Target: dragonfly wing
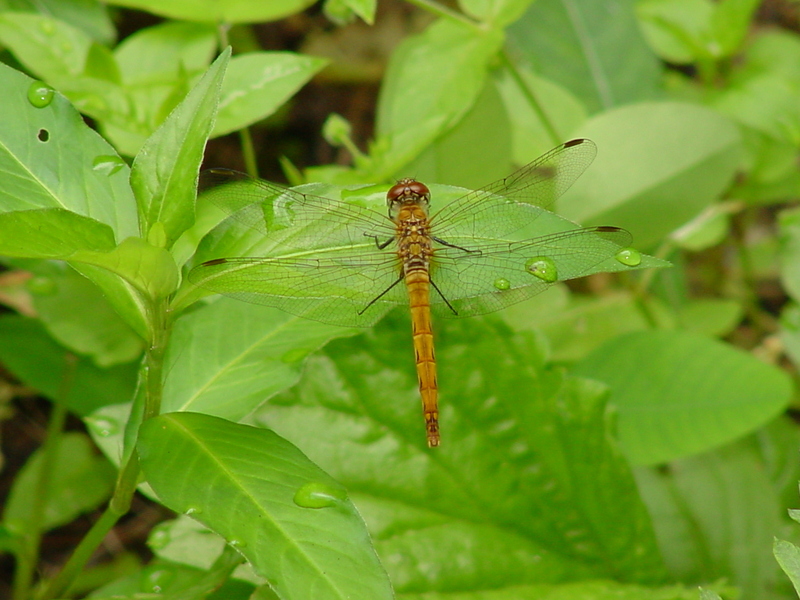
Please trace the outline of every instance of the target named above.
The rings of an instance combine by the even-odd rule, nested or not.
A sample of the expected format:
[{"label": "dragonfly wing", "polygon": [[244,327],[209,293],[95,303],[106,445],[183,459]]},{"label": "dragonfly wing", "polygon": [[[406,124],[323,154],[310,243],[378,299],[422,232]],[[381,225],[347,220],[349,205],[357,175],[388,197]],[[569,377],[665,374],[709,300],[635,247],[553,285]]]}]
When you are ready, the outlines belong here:
[{"label": "dragonfly wing", "polygon": [[[479,315],[495,311],[529,298],[543,291],[557,281],[563,281],[587,275],[597,265],[610,258],[631,242],[631,235],[625,230],[609,227],[595,227],[562,232],[520,242],[499,242],[480,244],[470,248],[472,253],[450,247],[436,249],[431,275],[433,281],[458,314],[453,313],[441,297],[434,291],[431,296],[432,309],[436,314],[447,317]],[[538,258],[552,265],[552,277],[545,279],[533,275],[530,270]]]},{"label": "dragonfly wing", "polygon": [[254,179],[242,173],[225,170],[214,170],[201,174],[202,199],[214,204],[231,217],[228,227],[243,227],[259,234],[267,245],[259,251],[269,251],[269,242],[279,243],[282,249],[293,248],[306,250],[325,249],[333,246],[362,245],[369,235],[383,241],[394,236],[394,227],[388,217],[366,206],[349,203],[301,192],[262,180]]},{"label": "dragonfly wing", "polygon": [[[516,172],[481,189],[469,193],[448,204],[431,217],[431,225],[436,236],[446,241],[452,236],[467,236],[475,238],[496,238],[506,236],[529,224],[545,208],[549,206],[568,189],[593,161],[597,150],[594,143],[586,139],[577,139],[558,146]],[[520,220],[519,204],[527,205],[531,208],[527,221]]]},{"label": "dragonfly wing", "polygon": [[214,292],[249,302],[274,307],[298,316],[340,326],[371,326],[395,305],[408,303],[407,293],[402,283],[397,283],[401,271],[395,254],[390,253],[362,256],[340,252],[320,254],[315,258],[232,258],[208,261],[190,271],[188,278],[194,284]]}]

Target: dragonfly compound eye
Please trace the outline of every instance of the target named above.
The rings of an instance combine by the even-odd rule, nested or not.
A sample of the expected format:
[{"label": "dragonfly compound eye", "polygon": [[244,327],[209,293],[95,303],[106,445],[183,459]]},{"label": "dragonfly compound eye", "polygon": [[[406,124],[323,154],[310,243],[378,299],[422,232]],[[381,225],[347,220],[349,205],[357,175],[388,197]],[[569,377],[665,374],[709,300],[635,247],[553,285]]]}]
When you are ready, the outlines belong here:
[{"label": "dragonfly compound eye", "polygon": [[426,185],[413,179],[402,179],[389,190],[387,194],[387,202],[392,203],[402,199],[404,197],[413,195],[414,196],[423,198],[427,200],[429,198],[430,192]]}]

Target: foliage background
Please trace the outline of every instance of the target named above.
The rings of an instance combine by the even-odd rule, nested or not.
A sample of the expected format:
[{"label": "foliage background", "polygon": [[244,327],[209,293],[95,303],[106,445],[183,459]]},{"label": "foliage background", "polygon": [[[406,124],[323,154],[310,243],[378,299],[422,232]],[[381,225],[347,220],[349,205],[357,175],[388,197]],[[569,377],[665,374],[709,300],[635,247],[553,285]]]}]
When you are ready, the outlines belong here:
[{"label": "foliage background", "polygon": [[[73,594],[243,598],[392,597],[437,599],[574,598],[668,598],[701,597],[791,598],[800,579],[796,528],[798,431],[791,417],[799,349],[797,226],[800,60],[796,2],[657,0],[572,3],[555,0],[466,0],[450,5],[336,0],[309,9],[303,0],[209,3],[131,1],[109,6],[88,0],[30,3],[0,2],[0,90],[0,254],[7,257],[0,290],[8,311],[0,317],[0,358],[8,370],[5,493],[0,541],[10,597],[58,597],[54,574],[66,559],[56,540],[126,513],[114,504],[140,464],[146,481],[126,523],[150,523],[168,515],[153,500],[181,514],[149,532],[150,564],[126,544],[108,546],[72,583]],[[290,182],[321,181],[333,186],[389,182],[400,175],[473,188],[487,183],[561,142],[577,136],[594,139],[601,150],[593,166],[557,204],[559,213],[584,225],[617,225],[631,230],[639,248],[675,266],[558,285],[533,300],[489,317],[447,324],[437,329],[445,445],[431,454],[421,436],[407,318],[394,314],[368,332],[347,331],[226,299],[205,303],[181,278],[200,239],[220,220],[193,199],[199,165],[235,167]],[[24,426],[42,404],[12,399],[29,393],[24,384],[54,402],[31,435]],[[73,420],[66,434],[67,412],[85,423],[103,458]],[[121,521],[118,535],[137,529]],[[151,415],[155,397],[164,416]],[[50,587],[36,587],[36,571]]]}]

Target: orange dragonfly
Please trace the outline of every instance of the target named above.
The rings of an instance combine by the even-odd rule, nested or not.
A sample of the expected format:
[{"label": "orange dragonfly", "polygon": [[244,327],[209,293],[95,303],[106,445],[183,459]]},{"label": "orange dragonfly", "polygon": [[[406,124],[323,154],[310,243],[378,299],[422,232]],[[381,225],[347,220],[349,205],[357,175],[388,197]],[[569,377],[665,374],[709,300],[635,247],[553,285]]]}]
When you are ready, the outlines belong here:
[{"label": "orange dragonfly", "polygon": [[430,191],[426,185],[413,179],[401,179],[386,194],[388,216],[369,207],[362,196],[340,201],[304,193],[233,172],[215,171],[210,178],[228,183],[208,190],[209,199],[232,217],[226,222],[234,231],[208,234],[212,236],[246,236],[243,246],[252,257],[222,257],[204,262],[188,273],[190,282],[210,291],[254,303],[271,306],[302,317],[342,326],[370,326],[398,304],[410,307],[416,366],[429,447],[440,445],[436,371],[431,316],[458,317],[488,313],[532,297],[555,283],[599,271],[598,265],[615,257],[623,264],[634,267],[640,263],[635,250],[626,249],[632,238],[627,231],[614,227],[575,228],[525,240],[525,229],[543,215],[555,216],[544,209],[568,189],[594,159],[597,147],[588,139],[575,139],[559,146],[504,179],[456,198],[429,216]]}]

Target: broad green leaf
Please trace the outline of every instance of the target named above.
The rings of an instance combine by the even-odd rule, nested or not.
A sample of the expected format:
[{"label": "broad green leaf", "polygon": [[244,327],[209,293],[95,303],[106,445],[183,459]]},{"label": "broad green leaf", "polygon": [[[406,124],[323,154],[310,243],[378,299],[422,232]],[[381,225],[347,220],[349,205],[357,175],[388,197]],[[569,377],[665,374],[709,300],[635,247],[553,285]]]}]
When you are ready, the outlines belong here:
[{"label": "broad green leaf", "polygon": [[364,524],[342,486],[310,461],[297,449],[271,431],[236,424],[214,417],[193,413],[169,413],[146,421],[140,430],[138,453],[145,476],[163,502],[177,512],[187,513],[221,535],[252,564],[258,573],[267,578],[279,597],[327,599],[364,598],[393,598],[391,587],[370,543]]},{"label": "broad green leaf", "polygon": [[55,18],[39,14],[7,11],[0,14],[0,42],[11,50],[22,64],[60,90],[62,83],[71,88],[69,79],[81,77],[92,43],[91,38],[81,30]]},{"label": "broad green leaf", "polygon": [[711,297],[692,300],[683,306],[676,316],[680,327],[688,331],[714,337],[722,337],[731,333],[743,318],[744,310],[741,301],[731,299],[709,298]]},{"label": "broad green leaf", "polygon": [[713,581],[723,578],[740,589],[741,598],[763,598],[771,596],[780,574],[770,551],[773,536],[783,531],[783,510],[773,482],[768,477],[759,440],[746,440],[701,455],[676,461],[665,467],[642,468],[636,471],[639,488],[654,520],[661,551],[673,577],[682,581]]},{"label": "broad green leaf", "polygon": [[[372,25],[374,22],[377,0],[336,0],[336,3],[340,3],[344,7],[359,17],[368,24]],[[333,0],[327,0],[325,7],[326,14],[331,14],[331,4],[335,3]]]},{"label": "broad green leaf", "polygon": [[129,169],[109,145],[86,125],[75,109],[57,92],[49,103],[40,109],[29,101],[28,96],[33,86],[40,85],[24,75],[4,65],[0,65],[0,88],[5,91],[0,96],[0,180],[0,208],[3,212],[44,208],[60,208],[94,219],[111,227],[118,241],[138,233],[135,205],[128,182]]},{"label": "broad green leaf", "polygon": [[785,574],[789,577],[796,592],[800,595],[800,548],[791,542],[778,539],[774,539],[773,550],[776,561],[777,560]]},{"label": "broad green leaf", "polygon": [[[84,434],[72,432],[63,434],[59,441],[58,449],[52,469],[47,479],[46,500],[43,521],[35,524],[40,530],[45,531],[68,523],[81,514],[94,509],[104,500],[108,498],[113,488],[116,471],[106,459],[95,454],[90,441]],[[17,530],[24,530],[31,525],[32,509],[36,503],[38,491],[37,483],[44,464],[41,448],[32,455],[14,480],[3,514],[3,523]]]},{"label": "broad green leaf", "polygon": [[38,209],[20,210],[0,213],[0,254],[8,256],[30,258],[68,259],[83,251],[111,251],[114,247],[114,233],[110,227],[91,218],[60,208],[42,208]]},{"label": "broad green leaf", "polygon": [[661,66],[645,45],[634,16],[634,0],[621,0],[614,3],[614,10],[610,10],[606,4],[597,2],[566,3],[559,0],[537,0],[508,31],[510,41],[534,67],[536,73],[561,85],[580,99],[592,113],[624,104],[658,97]]},{"label": "broad green leaf", "polygon": [[474,106],[455,127],[438,138],[398,172],[399,179],[411,173],[419,181],[442,182],[467,188],[477,189],[490,182],[508,175],[512,170],[511,142],[512,130],[500,97],[492,84],[488,83],[477,99]]},{"label": "broad green leaf", "polygon": [[379,99],[376,129],[378,134],[378,158],[371,168],[374,180],[382,180],[395,173],[439,136],[456,125],[473,106],[484,85],[490,62],[502,45],[502,33],[496,30],[480,31],[449,20],[441,20],[436,22],[423,33],[405,40],[392,54]]},{"label": "broad green leaf", "polygon": [[137,199],[142,230],[147,235],[159,222],[166,233],[168,247],[194,222],[195,186],[205,144],[214,122],[223,76],[231,53],[228,48],[218,58],[184,100],[145,143],[134,161],[131,172],[131,184]]},{"label": "broad green leaf", "polygon": [[107,4],[134,8],[162,16],[196,22],[215,23],[247,23],[277,20],[292,14],[300,12],[312,4],[314,0],[269,0],[269,2],[255,2],[251,0],[226,0],[222,2],[215,0],[174,0],[166,3],[161,0],[110,0]]},{"label": "broad green leaf", "polygon": [[167,379],[165,385],[163,405],[165,411],[189,411],[206,413],[237,421],[249,414],[267,399],[297,383],[306,357],[333,338],[352,334],[352,331],[291,316],[281,311],[227,299],[219,300],[185,315],[175,324],[166,361]]},{"label": "broad green leaf", "polygon": [[736,128],[729,120],[707,109],[686,103],[663,102],[632,105],[604,113],[592,119],[580,129],[581,135],[593,139],[598,147],[598,156],[591,167],[562,198],[558,205],[562,215],[584,225],[613,225],[626,228],[633,234],[636,245],[645,248],[662,240],[666,235],[698,214],[718,197],[732,181],[740,160],[740,137]]},{"label": "broad green leaf", "polygon": [[463,11],[476,19],[490,24],[496,28],[502,28],[518,19],[525,10],[531,4],[532,0],[460,0],[458,3]]},{"label": "broad green leaf", "polygon": [[752,17],[759,5],[761,0],[723,0],[715,4],[710,24],[710,37],[718,48],[721,56],[732,56],[739,50],[749,31]]},{"label": "broad green leaf", "polygon": [[327,60],[286,52],[259,52],[239,55],[232,58],[226,72],[220,96],[218,114],[212,136],[217,137],[245,127],[269,116],[327,64]]},{"label": "broad green leaf", "polygon": [[753,70],[781,75],[794,83],[800,83],[800,37],[797,33],[783,29],[768,29],[759,33],[748,47],[746,51],[747,68]]},{"label": "broad green leaf", "polygon": [[105,253],[86,251],[80,251],[70,258],[74,261],[101,267],[120,276],[143,293],[154,299],[164,298],[176,290],[179,279],[178,269],[171,255],[164,248],[152,246],[139,238],[133,237],[125,240],[112,251]]},{"label": "broad green leaf", "polygon": [[[576,97],[560,86],[549,80],[537,77],[527,67],[520,65],[513,65],[514,72],[506,68],[496,73],[495,82],[503,99],[511,126],[513,160],[518,164],[525,164],[551,147],[554,142],[549,134],[547,124],[554,128],[559,141],[564,141],[586,121],[586,110]],[[543,122],[542,113],[547,122]]]},{"label": "broad green leaf", "polygon": [[737,78],[712,100],[711,106],[738,122],[754,129],[772,138],[795,145],[800,141],[800,109],[796,100],[800,92],[800,83],[794,82],[779,74],[767,73]]},{"label": "broad green leaf", "polygon": [[546,584],[513,586],[497,589],[485,589],[445,593],[427,592],[422,594],[412,593],[398,594],[398,600],[605,600],[697,600],[696,588],[675,586],[655,587],[646,587],[609,581],[588,581],[551,585]]},{"label": "broad green leaf", "polygon": [[454,592],[609,577],[621,572],[628,581],[656,581],[662,573],[647,515],[639,501],[628,468],[611,441],[602,387],[587,381],[563,379],[560,373],[542,367],[542,350],[528,337],[478,319],[436,323],[442,445],[435,449],[426,449],[408,320],[388,318],[367,335],[329,344],[326,357],[312,358],[300,386],[265,405],[253,416],[293,441],[347,487],[365,517],[397,592]]},{"label": "broad green leaf", "polygon": [[653,50],[663,59],[678,64],[686,64],[698,59],[709,59],[718,54],[720,49],[712,46],[709,31],[714,11],[714,5],[706,0],[644,0],[637,3],[636,10],[644,34]]},{"label": "broad green leaf", "polygon": [[[132,396],[136,381],[136,365],[131,363],[103,369],[99,368],[89,358],[79,358],[72,374],[67,362],[69,352],[57,344],[47,333],[40,321],[13,315],[5,315],[0,320],[0,360],[16,377],[52,400],[64,402],[71,411],[83,416],[102,406],[127,402]],[[63,378],[69,374],[71,378],[65,399],[59,396],[63,386]]]},{"label": "broad green leaf", "polygon": [[783,310],[780,321],[780,335],[781,341],[788,355],[794,363],[796,365],[800,364],[800,308],[795,301],[788,304]]},{"label": "broad green leaf", "polygon": [[33,303],[39,319],[53,338],[65,347],[83,355],[88,355],[101,368],[131,362],[140,356],[143,349],[143,341],[120,318],[95,285],[64,263],[47,262],[32,268],[39,281],[46,284],[46,291],[32,294]]},{"label": "broad green leaf", "polygon": [[792,394],[792,383],[783,371],[733,347],[699,335],[674,331],[635,332],[615,339],[599,348],[573,367],[575,374],[603,381],[611,388],[611,401],[618,411],[620,442],[628,458],[635,464],[653,464],[700,452],[732,440],[754,430],[768,421],[784,409]]},{"label": "broad green leaf", "polygon": [[0,9],[5,10],[46,14],[80,29],[99,43],[110,44],[114,41],[116,34],[113,23],[106,6],[98,0],[86,0],[79,2],[65,2],[61,0],[3,0],[0,4]]}]

